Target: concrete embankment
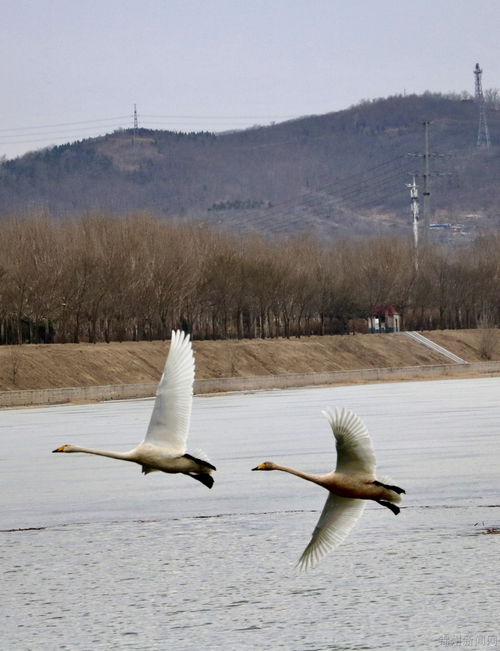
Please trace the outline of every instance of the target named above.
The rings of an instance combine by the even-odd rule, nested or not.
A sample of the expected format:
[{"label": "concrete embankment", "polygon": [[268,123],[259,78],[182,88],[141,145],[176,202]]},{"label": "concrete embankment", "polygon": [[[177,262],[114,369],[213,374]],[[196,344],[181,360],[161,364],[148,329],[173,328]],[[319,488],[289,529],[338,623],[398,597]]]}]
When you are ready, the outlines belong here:
[{"label": "concrete embankment", "polygon": [[[289,374],[243,377],[216,378],[195,380],[194,392],[199,395],[224,392],[281,389],[311,386],[321,386],[378,382],[442,379],[450,378],[496,376],[500,375],[500,362],[477,362],[468,364],[445,364],[435,365],[364,369],[300,374]],[[156,391],[157,383],[150,383],[44,389],[0,392],[0,407],[11,407],[60,404],[71,402],[89,402],[152,397]]]}]

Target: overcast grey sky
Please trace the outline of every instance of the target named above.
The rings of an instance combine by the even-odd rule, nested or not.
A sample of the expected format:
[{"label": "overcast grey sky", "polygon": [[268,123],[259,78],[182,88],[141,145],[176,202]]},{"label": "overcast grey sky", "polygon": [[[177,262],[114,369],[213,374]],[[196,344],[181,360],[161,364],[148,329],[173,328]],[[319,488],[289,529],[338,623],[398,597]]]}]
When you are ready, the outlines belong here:
[{"label": "overcast grey sky", "polygon": [[0,106],[0,154],[10,158],[41,147],[93,136],[133,125],[133,107],[136,102],[140,126],[184,131],[203,130],[220,131],[343,109],[360,101],[394,94],[474,90],[473,67],[478,61],[483,69],[483,88],[500,88],[500,0],[0,0],[1,20],[2,99]]}]

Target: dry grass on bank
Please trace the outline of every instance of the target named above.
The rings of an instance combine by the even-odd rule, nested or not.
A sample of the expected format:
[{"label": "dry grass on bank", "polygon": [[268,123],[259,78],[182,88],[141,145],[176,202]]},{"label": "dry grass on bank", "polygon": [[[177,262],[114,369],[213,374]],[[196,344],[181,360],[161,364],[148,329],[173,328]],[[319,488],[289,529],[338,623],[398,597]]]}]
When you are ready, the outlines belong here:
[{"label": "dry grass on bank", "polygon": [[[197,378],[232,377],[303,373],[383,367],[412,366],[447,363],[445,357],[401,335],[385,334],[380,335],[330,336],[295,339],[226,341],[194,341]],[[160,377],[168,348],[168,341],[98,344],[69,344],[0,346],[0,390],[34,389],[156,382]],[[480,330],[463,330],[459,331],[436,331],[424,334],[468,361],[483,361],[480,354],[484,333]],[[500,360],[500,330],[494,330],[493,360]]]},{"label": "dry grass on bank", "polygon": [[484,329],[462,330],[437,330],[422,333],[427,337],[456,355],[468,362],[500,361],[500,329]]}]

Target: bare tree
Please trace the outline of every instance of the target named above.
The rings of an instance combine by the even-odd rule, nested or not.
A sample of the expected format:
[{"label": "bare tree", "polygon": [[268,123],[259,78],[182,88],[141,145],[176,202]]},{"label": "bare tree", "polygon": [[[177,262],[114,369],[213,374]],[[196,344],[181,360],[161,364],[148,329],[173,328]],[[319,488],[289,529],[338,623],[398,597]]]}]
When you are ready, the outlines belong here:
[{"label": "bare tree", "polygon": [[429,244],[415,274],[410,242],[395,238],[345,239],[324,243],[313,235],[265,238],[259,235],[231,235],[194,222],[162,221],[144,213],[120,219],[98,214],[64,222],[38,217],[0,221],[0,343],[15,343],[43,341],[101,341],[168,338],[171,327],[183,327],[197,337],[274,337],[347,332],[348,325],[369,315],[376,307],[392,304],[402,312],[409,327],[475,327],[486,320],[496,324],[500,318],[500,236],[489,235],[479,239],[472,247],[454,248]]}]

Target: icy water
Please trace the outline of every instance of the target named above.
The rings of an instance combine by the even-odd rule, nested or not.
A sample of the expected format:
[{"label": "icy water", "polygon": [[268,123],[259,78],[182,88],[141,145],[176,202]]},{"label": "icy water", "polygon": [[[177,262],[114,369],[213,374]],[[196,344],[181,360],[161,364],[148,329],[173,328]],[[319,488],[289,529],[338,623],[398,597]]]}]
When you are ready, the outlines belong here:
[{"label": "icy water", "polygon": [[[279,391],[195,398],[190,449],[203,448],[218,468],[215,487],[210,491],[190,478],[153,473],[144,478],[136,465],[85,455],[51,455],[51,450],[64,442],[126,451],[142,439],[152,407],[151,400],[6,411],[0,412],[1,566],[1,649],[10,651],[131,649],[142,650],[296,650],[500,648],[500,536],[488,532],[500,526],[500,378]],[[308,541],[327,494],[321,488],[282,473],[252,473],[249,469],[268,458],[309,471],[326,472],[336,463],[332,435],[319,410],[328,406],[346,406],[361,414],[371,431],[381,475],[385,473],[408,491],[404,507],[398,517],[376,504],[369,506],[346,542],[305,575],[293,567]]]}]

